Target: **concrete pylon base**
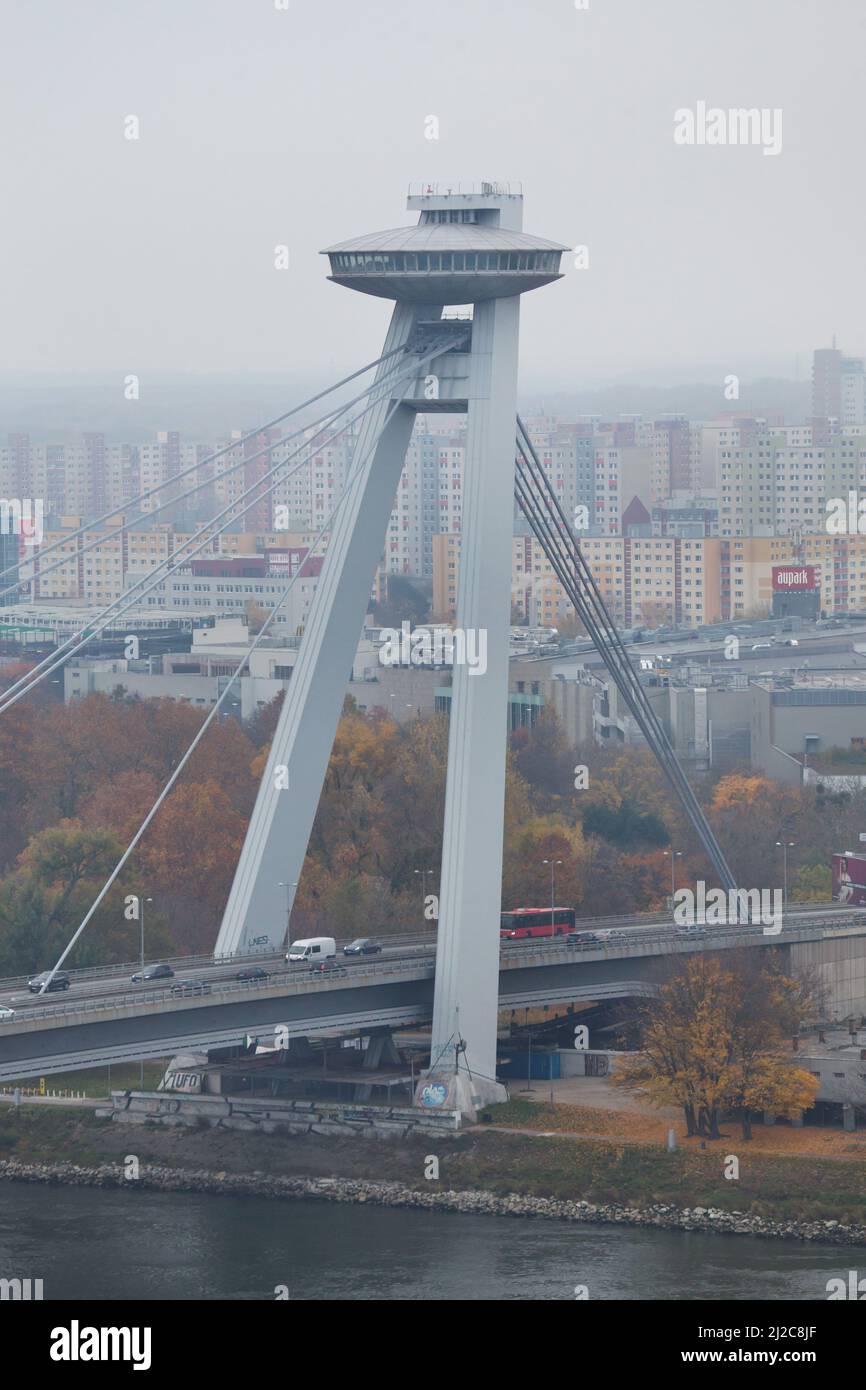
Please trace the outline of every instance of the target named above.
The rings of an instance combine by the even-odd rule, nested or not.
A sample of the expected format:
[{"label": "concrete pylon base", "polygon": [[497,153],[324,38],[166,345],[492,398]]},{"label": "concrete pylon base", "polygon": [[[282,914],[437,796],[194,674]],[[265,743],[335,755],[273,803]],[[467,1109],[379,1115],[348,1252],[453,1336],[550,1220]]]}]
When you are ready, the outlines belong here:
[{"label": "concrete pylon base", "polygon": [[485,1078],[472,1076],[466,1071],[446,1074],[440,1073],[423,1075],[417,1084],[413,1103],[420,1108],[427,1110],[444,1110],[459,1111],[464,1117],[473,1121],[477,1118],[477,1113],[486,1106],[507,1101],[508,1093],[504,1084]]}]

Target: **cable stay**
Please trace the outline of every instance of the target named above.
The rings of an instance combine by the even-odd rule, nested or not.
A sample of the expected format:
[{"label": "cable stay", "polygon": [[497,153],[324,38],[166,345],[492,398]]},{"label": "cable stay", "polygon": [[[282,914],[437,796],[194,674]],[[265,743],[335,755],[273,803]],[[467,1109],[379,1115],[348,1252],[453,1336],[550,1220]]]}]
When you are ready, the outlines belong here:
[{"label": "cable stay", "polygon": [[[305,409],[401,352],[403,348],[396,348],[282,414],[233,440],[213,453],[181,470],[171,478],[139,493],[123,502],[125,507],[133,507],[171,487],[189,474],[205,467]],[[40,549],[39,554],[41,558],[102,523],[118,515],[120,508],[115,507],[66,534],[60,539]],[[200,488],[229,475],[238,467],[253,460],[244,459],[239,463],[221,471],[212,478],[204,479],[188,492],[149,511],[140,511],[137,520],[155,515],[167,506],[173,505]],[[94,544],[111,538],[137,523],[133,521],[119,527],[107,537],[101,537],[82,549],[82,554]],[[270,450],[278,447],[312,427],[304,426],[299,430],[269,445]],[[32,580],[24,579],[0,592],[0,598],[29,584]],[[21,565],[13,564],[0,572],[0,580],[18,570]],[[65,564],[70,562],[68,557],[58,563]],[[47,574],[50,570],[40,570],[40,574]]]},{"label": "cable stay", "polygon": [[[161,560],[121,594],[103,608],[91,625],[72,634],[30,671],[9,687],[0,701],[0,713],[17,701],[19,691],[25,693],[54,671],[104,629],[110,618],[117,619],[140,602],[142,598],[165,579],[183,568],[213,540],[267,493],[259,490],[266,479],[286,468],[293,458],[304,455],[317,433],[269,469],[237,498],[230,502],[183,541],[175,552]],[[299,462],[282,477],[277,478],[267,492],[271,492],[303,467],[307,459],[300,457]],[[372,401],[330,438],[338,438],[370,409]],[[271,450],[273,446],[268,445],[243,462],[250,463]],[[330,412],[324,419],[326,429],[330,429],[335,418]],[[347,404],[346,409],[366,397],[366,391]],[[186,549],[201,537],[203,541],[192,550]],[[236,508],[248,497],[247,505],[235,513]],[[213,527],[220,518],[226,518],[214,532]],[[72,645],[80,638],[84,639],[76,647]]]},{"label": "cable stay", "polygon": [[[169,498],[147,512],[141,512],[120,524],[114,529],[96,536],[76,551],[74,556],[62,556],[47,566],[35,565],[42,555],[82,533],[83,528],[39,551],[32,562],[25,559],[24,564],[34,563],[34,573],[0,592],[0,599],[15,591],[37,583],[59,568],[71,565],[94,548],[130,531],[144,520],[148,521],[169,507],[174,507],[205,487],[229,477],[235,472],[302,435],[307,435],[301,450],[295,452],[282,461],[284,463],[312,444],[313,439],[326,432],[329,421],[336,420],[340,412],[336,411],[284,436],[278,441],[264,446],[254,454],[242,458],[221,471],[213,478],[201,479],[183,492]],[[160,486],[160,492],[173,486],[176,478]],[[355,400],[363,399],[359,395]],[[321,429],[315,429],[321,423]]]},{"label": "cable stay", "polygon": [[589,567],[522,422],[518,416],[517,448],[518,454],[515,484],[516,499],[562,586],[602,658],[616,686],[692,824],[722,884],[727,889],[736,888],[736,882],[723,853],[628,656],[620,636]]},{"label": "cable stay", "polygon": [[[225,702],[235,683],[248,665],[250,657],[265,636],[279,610],[292,590],[300,575],[300,569],[289,580],[285,588],[271,608],[259,632],[250,643],[224,688],[142,822],[53,967],[48,973],[39,993],[44,994],[53,978],[63,965],[118,877],[158,811],[175,785],[181,773]],[[382,424],[362,457],[354,461],[345,485],[329,516],[325,519],[311,544],[310,551],[314,550],[331,528],[337,514],[369,459],[374,453],[380,438],[401,404],[398,397],[392,403]],[[429,356],[441,355],[441,344]]]},{"label": "cable stay", "polygon": [[[236,499],[228,504],[187,539],[173,556],[165,558],[121,595],[105,607],[87,629],[80,629],[10,687],[0,701],[0,713],[11,707],[39,683],[83,648],[108,625],[110,619],[120,617],[172,574],[183,568],[232,522],[304,466],[303,458],[282,477],[289,462],[309,449],[312,440],[307,439],[297,450],[271,467]],[[324,428],[330,430],[336,418],[361,400],[365,400],[365,406],[330,437],[337,438],[366,415],[373,406],[397,386],[415,377],[420,366],[442,353],[455,340],[450,336],[436,339],[426,344],[423,354],[411,353],[411,365],[395,371],[343,406],[336,412],[327,412]],[[273,451],[274,445],[270,444],[244,462],[251,462],[262,454]],[[205,537],[193,550],[182,553],[200,536]],[[271,476],[274,480],[266,489],[261,486]],[[248,497],[247,505],[235,514],[237,508]],[[226,517],[214,532],[215,522]]]}]

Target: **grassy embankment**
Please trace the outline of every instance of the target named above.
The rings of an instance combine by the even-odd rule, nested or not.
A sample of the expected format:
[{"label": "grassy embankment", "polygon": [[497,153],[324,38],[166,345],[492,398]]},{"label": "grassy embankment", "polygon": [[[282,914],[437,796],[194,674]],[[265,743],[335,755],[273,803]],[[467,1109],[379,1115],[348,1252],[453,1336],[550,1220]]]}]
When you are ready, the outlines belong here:
[{"label": "grassy embankment", "polygon": [[[417,1188],[475,1189],[638,1205],[662,1202],[682,1207],[707,1206],[743,1211],[778,1220],[836,1220],[866,1225],[866,1164],[861,1143],[843,1144],[835,1154],[768,1152],[733,1135],[703,1151],[691,1144],[668,1154],[661,1144],[632,1139],[502,1133],[478,1128],[451,1139],[381,1141],[313,1136],[275,1136],[206,1129],[164,1129],[155,1124],[132,1128],[98,1120],[90,1110],[24,1106],[17,1112],[0,1107],[0,1158],[16,1158],[25,1162],[71,1162],[86,1166],[108,1163],[120,1165],[127,1154],[135,1153],[142,1163],[232,1173],[395,1180]],[[554,1123],[603,1126],[612,1112],[582,1110],[579,1122],[563,1113],[573,1107],[550,1107],[517,1101],[493,1111],[496,1123],[552,1130]],[[432,1184],[424,1179],[424,1158],[432,1152],[440,1158],[440,1183]],[[725,1156],[734,1153],[740,1157],[740,1180],[728,1182],[723,1175]]]}]

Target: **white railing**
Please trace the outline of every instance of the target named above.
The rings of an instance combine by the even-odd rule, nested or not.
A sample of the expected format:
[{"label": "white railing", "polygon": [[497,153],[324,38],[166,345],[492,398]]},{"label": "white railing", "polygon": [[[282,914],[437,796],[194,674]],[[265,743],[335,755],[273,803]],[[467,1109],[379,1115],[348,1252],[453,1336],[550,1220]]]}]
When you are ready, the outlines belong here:
[{"label": "white railing", "polygon": [[469,181],[471,182],[411,182],[407,193],[410,198],[427,196],[439,197],[458,196],[504,196],[523,197],[523,186],[521,182]]}]

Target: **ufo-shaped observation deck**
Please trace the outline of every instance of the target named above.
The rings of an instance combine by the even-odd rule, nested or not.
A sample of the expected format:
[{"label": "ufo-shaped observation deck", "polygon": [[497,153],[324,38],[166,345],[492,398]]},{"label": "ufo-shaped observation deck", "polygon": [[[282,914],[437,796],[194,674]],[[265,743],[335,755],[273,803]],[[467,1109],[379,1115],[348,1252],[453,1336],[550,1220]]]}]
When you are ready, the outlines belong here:
[{"label": "ufo-shaped observation deck", "polygon": [[520,294],[561,278],[560,259],[567,247],[528,234],[475,224],[421,222],[417,225],[370,234],[327,248],[331,270],[330,280],[358,291],[403,302],[444,305],[465,304]]}]

